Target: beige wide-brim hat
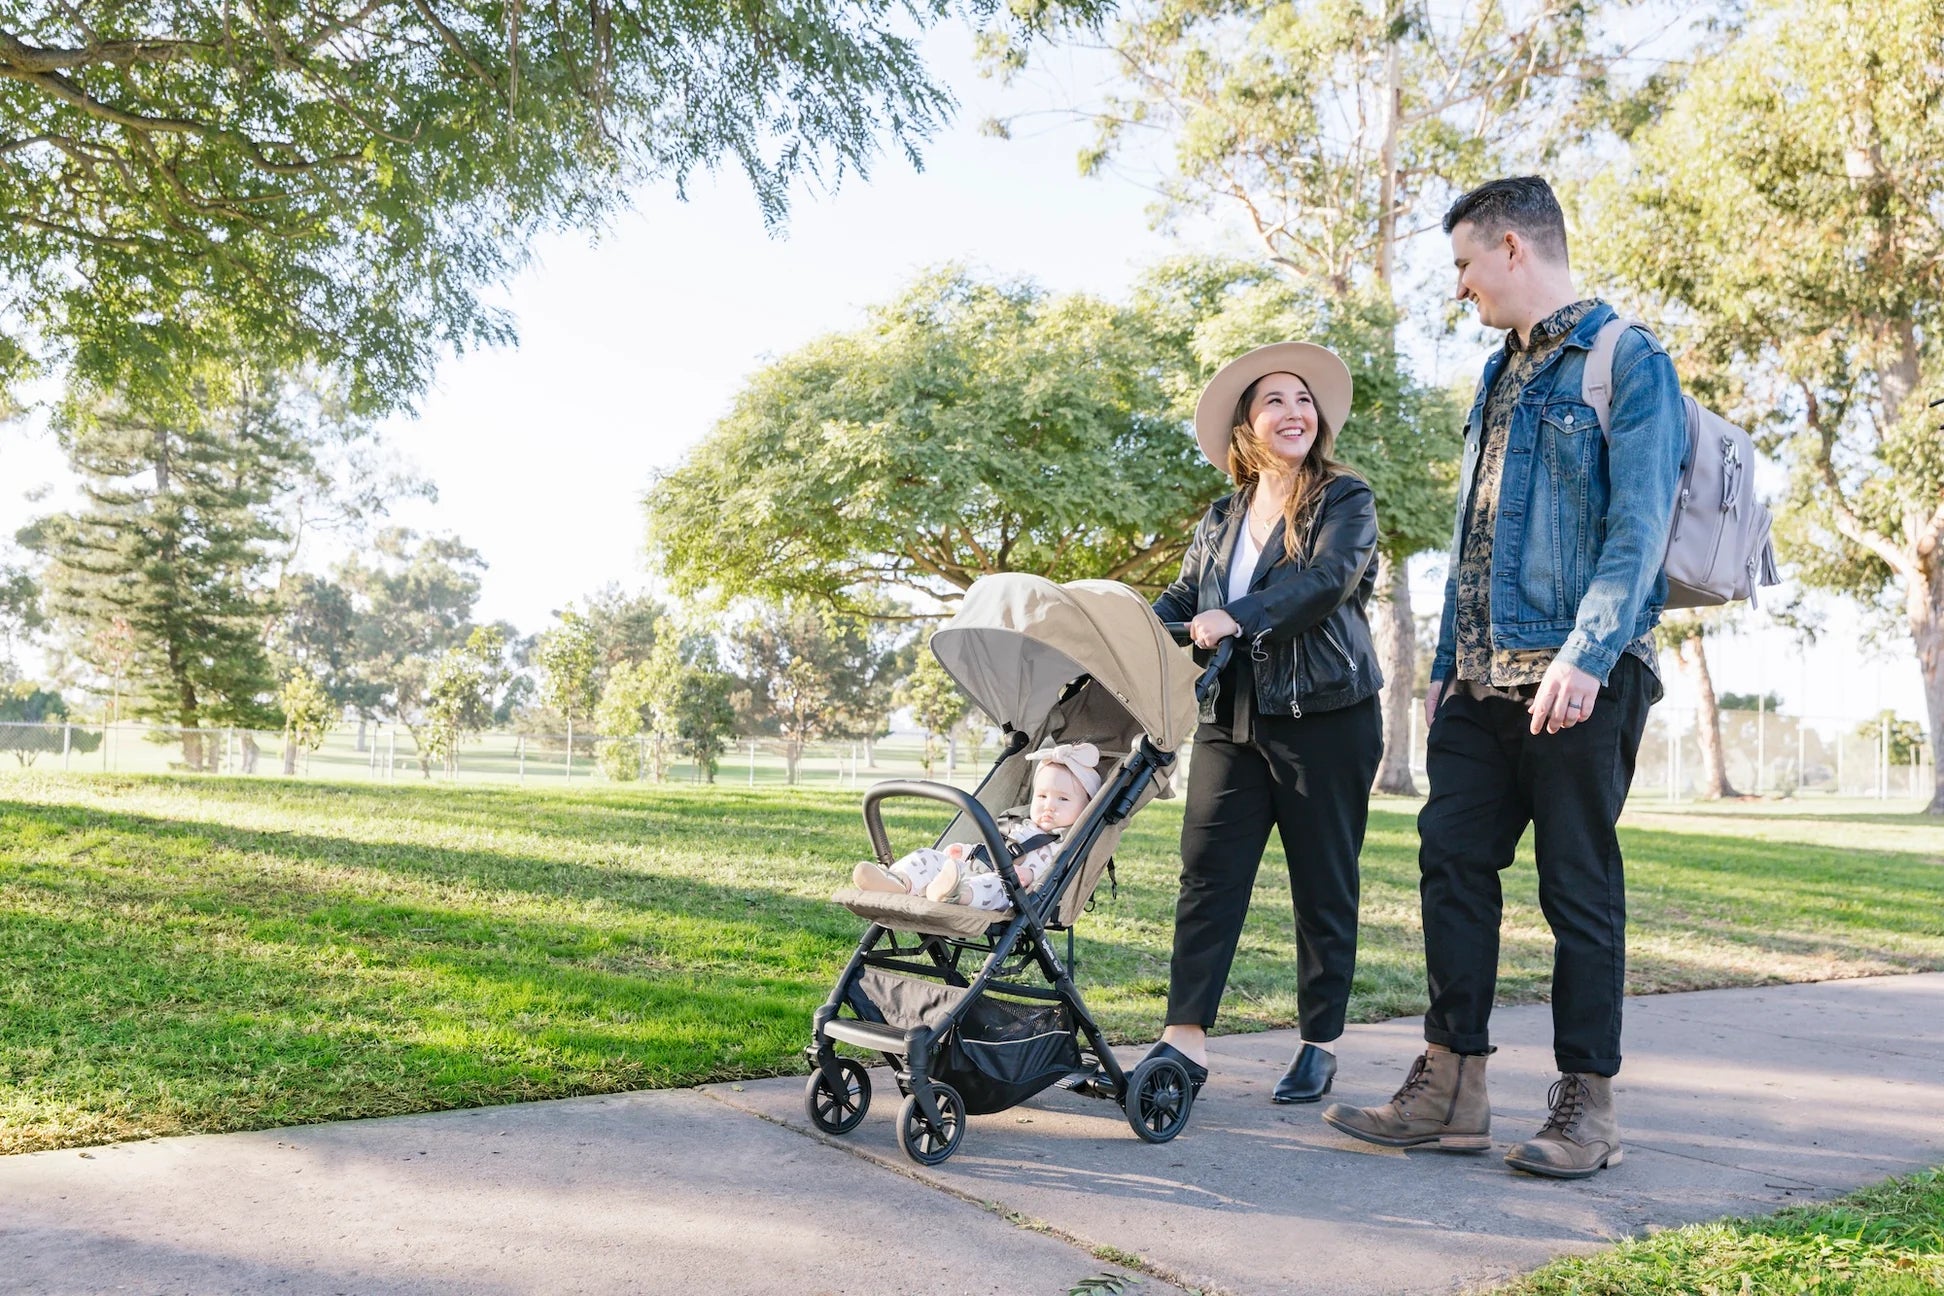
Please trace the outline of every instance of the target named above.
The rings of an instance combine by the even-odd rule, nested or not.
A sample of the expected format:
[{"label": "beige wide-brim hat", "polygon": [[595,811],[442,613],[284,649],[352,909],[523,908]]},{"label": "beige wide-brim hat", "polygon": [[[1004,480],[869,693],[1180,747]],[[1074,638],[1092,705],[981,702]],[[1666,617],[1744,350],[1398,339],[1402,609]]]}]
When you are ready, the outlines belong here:
[{"label": "beige wide-brim hat", "polygon": [[1340,432],[1350,412],[1353,389],[1352,375],[1344,361],[1328,347],[1304,342],[1281,342],[1260,347],[1226,364],[1209,382],[1197,404],[1194,423],[1198,443],[1209,460],[1226,474],[1235,407],[1243,392],[1261,377],[1273,373],[1293,373],[1305,382],[1322,417],[1333,430]]}]

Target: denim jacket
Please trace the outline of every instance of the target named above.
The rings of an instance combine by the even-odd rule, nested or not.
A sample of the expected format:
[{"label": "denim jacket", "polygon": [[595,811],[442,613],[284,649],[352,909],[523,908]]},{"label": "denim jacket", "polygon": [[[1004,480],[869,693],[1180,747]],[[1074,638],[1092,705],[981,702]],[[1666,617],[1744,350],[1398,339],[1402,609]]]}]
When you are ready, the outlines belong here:
[{"label": "denim jacket", "polygon": [[[1656,626],[1668,592],[1661,566],[1686,447],[1685,416],[1674,366],[1656,339],[1640,328],[1629,329],[1619,338],[1615,353],[1608,433],[1603,436],[1593,409],[1583,400],[1582,375],[1592,340],[1615,312],[1604,302],[1591,310],[1527,381],[1513,413],[1505,454],[1490,580],[1491,634],[1496,647],[1558,650],[1559,658],[1604,682],[1627,644]],[[1486,364],[1467,422],[1452,546],[1432,680],[1451,677],[1455,667],[1456,564],[1481,445],[1486,398],[1510,354],[1502,348]]]}]

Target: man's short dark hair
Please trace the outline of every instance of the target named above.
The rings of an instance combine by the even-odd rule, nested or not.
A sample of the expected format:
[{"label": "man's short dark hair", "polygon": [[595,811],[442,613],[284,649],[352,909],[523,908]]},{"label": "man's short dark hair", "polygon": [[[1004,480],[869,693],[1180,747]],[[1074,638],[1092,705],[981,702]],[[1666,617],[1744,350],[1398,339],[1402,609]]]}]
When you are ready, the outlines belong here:
[{"label": "man's short dark hair", "polygon": [[1567,239],[1563,211],[1547,181],[1536,175],[1492,180],[1469,191],[1454,202],[1444,217],[1443,228],[1448,235],[1461,222],[1472,222],[1482,241],[1495,242],[1508,230],[1516,232],[1550,259],[1568,264]]}]

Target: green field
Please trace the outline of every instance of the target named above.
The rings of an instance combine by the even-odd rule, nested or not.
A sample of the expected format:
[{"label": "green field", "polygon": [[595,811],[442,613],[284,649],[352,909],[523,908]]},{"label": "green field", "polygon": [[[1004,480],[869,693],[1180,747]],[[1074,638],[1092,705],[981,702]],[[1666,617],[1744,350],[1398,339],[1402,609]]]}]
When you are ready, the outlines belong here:
[{"label": "green field", "polygon": [[[0,783],[0,1153],[165,1134],[240,1129],[798,1071],[810,1021],[862,926],[825,899],[866,851],[855,791],[682,786],[562,789],[25,773]],[[1639,992],[1944,968],[1944,829],[1915,815],[1882,814],[1880,802],[1863,813],[1640,814],[1625,831],[1632,896],[1632,985]],[[1144,812],[1123,843],[1119,899],[1103,893],[1081,928],[1079,973],[1092,1005],[1119,1039],[1153,1038],[1164,1006],[1180,803],[1159,802]],[[1351,1010],[1358,1021],[1423,1010],[1412,806],[1379,803],[1364,862],[1363,946]],[[1224,1008],[1224,1029],[1293,1025],[1295,1006],[1287,882],[1266,869]],[[1551,950],[1526,867],[1509,874],[1502,997],[1530,1002],[1545,992]],[[890,818],[903,848],[938,827],[937,808],[918,803]]]}]

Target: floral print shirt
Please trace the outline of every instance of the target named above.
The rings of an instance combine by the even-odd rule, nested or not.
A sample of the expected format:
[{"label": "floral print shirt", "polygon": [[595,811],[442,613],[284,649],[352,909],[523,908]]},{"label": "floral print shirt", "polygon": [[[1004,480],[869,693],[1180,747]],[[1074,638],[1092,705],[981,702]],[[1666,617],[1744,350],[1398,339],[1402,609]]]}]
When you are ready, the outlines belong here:
[{"label": "floral print shirt", "polygon": [[[1597,299],[1583,299],[1560,309],[1533,326],[1523,347],[1515,331],[1507,333],[1505,345],[1510,355],[1486,400],[1480,446],[1457,569],[1454,633],[1456,652],[1455,678],[1506,690],[1539,683],[1557,653],[1556,649],[1496,649],[1491,636],[1490,581],[1500,487],[1513,412],[1528,381],[1548,357],[1598,303]],[[1658,681],[1657,657],[1650,634],[1628,644],[1625,651],[1643,661]]]}]

